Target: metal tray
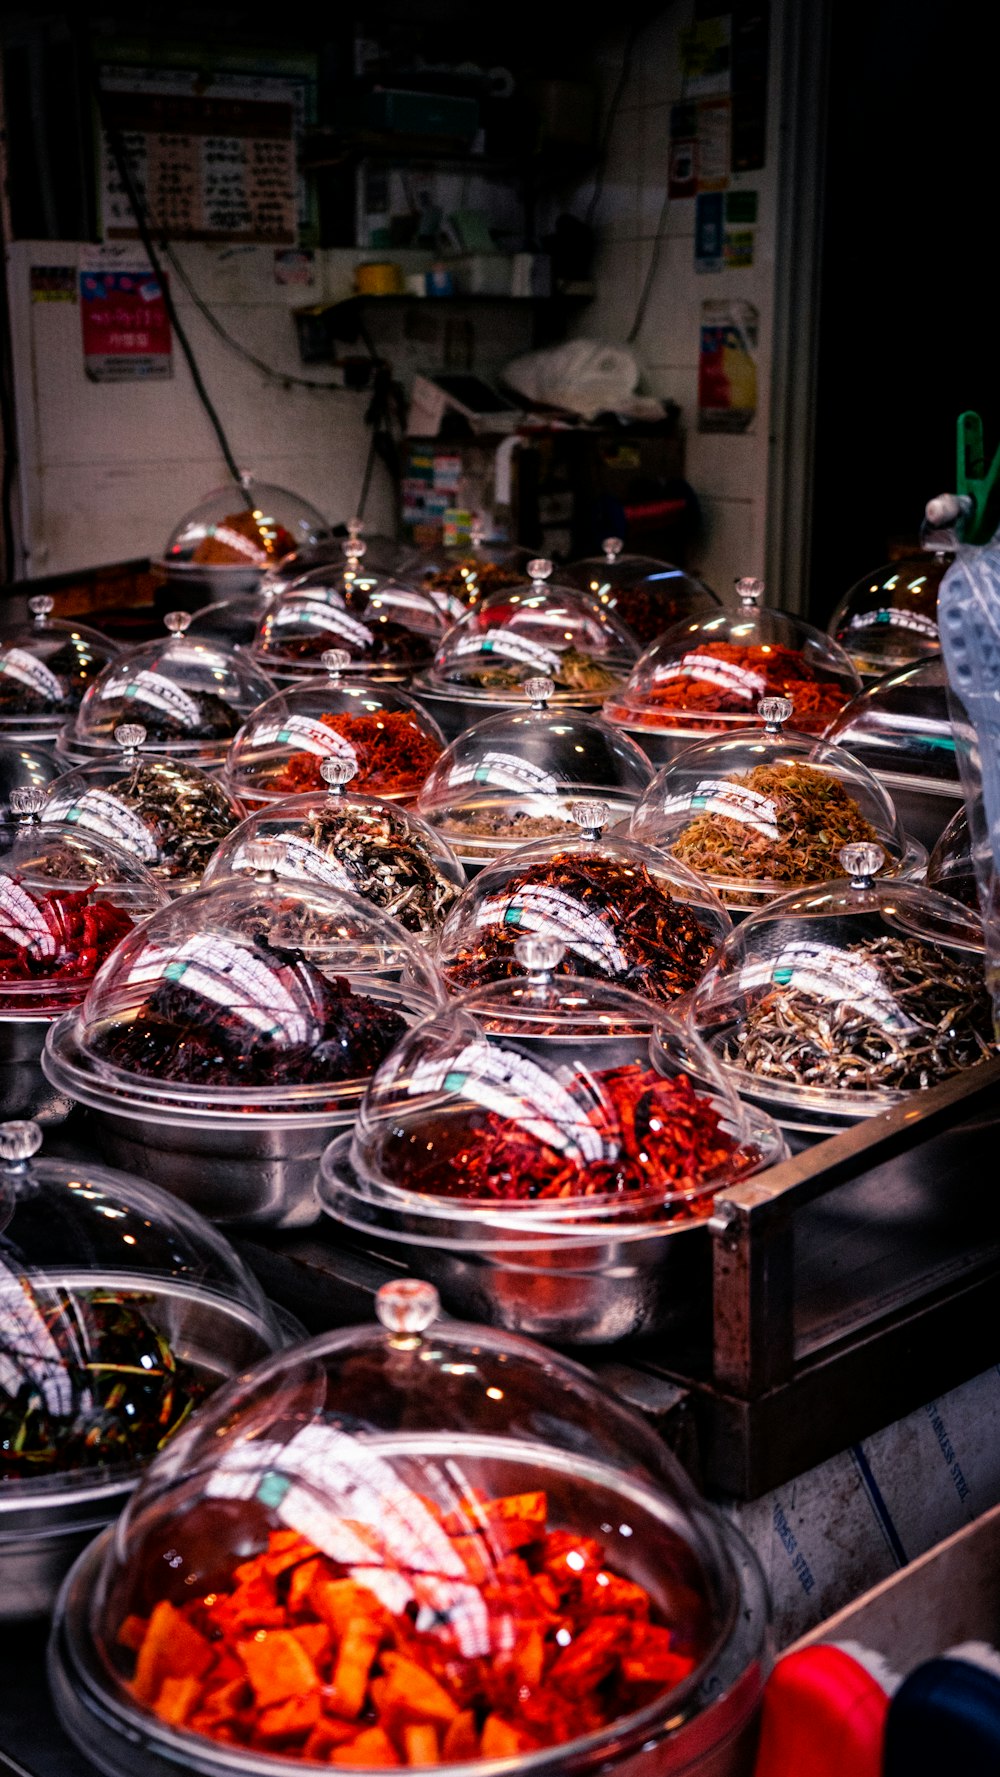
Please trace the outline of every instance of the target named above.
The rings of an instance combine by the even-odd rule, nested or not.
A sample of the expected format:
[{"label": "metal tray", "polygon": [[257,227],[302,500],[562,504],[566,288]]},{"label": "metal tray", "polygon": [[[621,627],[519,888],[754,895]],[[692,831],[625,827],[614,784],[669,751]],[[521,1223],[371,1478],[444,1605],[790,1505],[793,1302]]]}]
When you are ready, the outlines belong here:
[{"label": "metal tray", "polygon": [[[804,1148],[792,1158],[719,1197],[709,1228],[711,1245],[705,1283],[685,1321],[665,1333],[586,1354],[584,1360],[658,1424],[711,1493],[754,1499],[1000,1361],[1000,1202],[991,1168],[1000,1122],[1000,1061],[990,1061],[900,1106]],[[397,1247],[391,1256],[375,1242],[330,1225],[297,1235],[256,1235],[241,1244],[269,1296],[291,1308],[312,1331],[369,1317],[373,1291],[390,1276],[420,1271],[419,1251],[404,1266]]]}]

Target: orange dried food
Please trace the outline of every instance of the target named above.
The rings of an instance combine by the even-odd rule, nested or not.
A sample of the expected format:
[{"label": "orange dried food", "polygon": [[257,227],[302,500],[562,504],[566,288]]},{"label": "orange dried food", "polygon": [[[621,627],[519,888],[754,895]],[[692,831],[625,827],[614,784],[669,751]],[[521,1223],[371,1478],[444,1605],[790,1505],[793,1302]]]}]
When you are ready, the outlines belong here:
[{"label": "orange dried food", "polygon": [[538,1490],[492,1499],[471,1490],[456,1506],[413,1500],[415,1516],[431,1530],[408,1545],[404,1536],[347,1519],[336,1521],[341,1548],[363,1564],[349,1568],[288,1529],[273,1530],[259,1552],[232,1569],[231,1586],[175,1605],[163,1599],[147,1618],[125,1613],[116,1637],[123,1662],[134,1656],[133,1694],[168,1726],[279,1757],[353,1768],[433,1767],[483,1758],[513,1757],[599,1731],[686,1677],[698,1660],[701,1600],[687,1588],[674,1586],[678,1621],[659,1622],[646,1589],[612,1569],[598,1540],[563,1528],[548,1530],[546,1494]]}]

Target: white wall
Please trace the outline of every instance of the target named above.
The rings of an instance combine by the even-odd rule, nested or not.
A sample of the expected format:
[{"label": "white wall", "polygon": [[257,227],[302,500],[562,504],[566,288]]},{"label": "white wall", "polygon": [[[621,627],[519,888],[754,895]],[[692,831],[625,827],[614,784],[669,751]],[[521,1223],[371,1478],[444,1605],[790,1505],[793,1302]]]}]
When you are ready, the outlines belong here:
[{"label": "white wall", "polygon": [[[76,265],[87,250],[74,243],[18,241],[7,252],[20,460],[18,498],[24,575],[37,576],[161,552],[173,527],[204,494],[227,479],[220,451],[175,340],[171,381],[115,384],[90,382],[84,373],[79,302],[30,302],[29,266]],[[370,437],[363,420],[369,397],[365,393],[316,391],[277,384],[232,353],[215,334],[175,277],[172,289],[211,397],[223,421],[239,466],[305,496],[333,523],[352,517],[358,502]],[[317,252],[314,287],[285,287],[275,282],[271,248],[186,245],[178,250],[195,287],[226,329],[271,366],[323,383],[334,374],[328,365],[301,366],[291,308],[349,295],[353,266],[369,252]],[[373,321],[373,338],[402,376],[439,357],[441,340],[409,337],[406,308],[394,305]],[[493,368],[527,345],[531,315],[483,308],[476,321],[477,368]],[[394,529],[394,496],[385,471],[378,466],[365,516],[373,529]],[[424,325],[443,333],[446,312],[420,304]],[[393,252],[405,270],[426,267],[427,255]]]},{"label": "white wall", "polygon": [[[772,6],[767,158],[764,169],[732,176],[731,187],[759,192],[754,266],[698,274],[694,268],[695,199],[671,201],[657,271],[641,333],[632,348],[644,367],[648,391],[678,402],[686,437],[686,475],[702,502],[706,532],[698,564],[709,582],[724,596],[740,574],[764,572],[767,497],[769,408],[773,320],[779,100],[777,44],[780,6]],[[595,274],[599,295],[574,328],[578,334],[624,343],[638,306],[662,210],[668,166],[670,105],[683,97],[678,35],[692,17],[692,0],[674,0],[640,35],[612,135],[604,188],[595,219],[600,242]],[[697,428],[697,367],[702,300],[747,299],[759,310],[758,411],[753,435],[698,434]],[[621,69],[623,37],[617,36],[598,47],[605,105]],[[581,214],[589,193],[584,189],[575,206]]]}]

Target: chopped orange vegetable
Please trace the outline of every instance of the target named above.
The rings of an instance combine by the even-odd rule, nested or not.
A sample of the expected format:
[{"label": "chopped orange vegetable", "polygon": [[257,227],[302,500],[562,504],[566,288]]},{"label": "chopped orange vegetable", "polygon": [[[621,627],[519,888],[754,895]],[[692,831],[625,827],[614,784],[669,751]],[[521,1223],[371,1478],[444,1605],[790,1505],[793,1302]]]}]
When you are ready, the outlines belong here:
[{"label": "chopped orange vegetable", "polygon": [[442,1748],[442,1757],[445,1762],[463,1762],[479,1757],[479,1738],[474,1710],[468,1709],[460,1712],[449,1725],[446,1731]]},{"label": "chopped orange vegetable", "polygon": [[496,1714],[491,1714],[484,1723],[481,1739],[480,1750],[482,1758],[503,1758],[516,1756],[526,1751],[535,1749],[536,1743],[518,1727]]},{"label": "chopped orange vegetable", "polygon": [[183,1725],[200,1695],[201,1683],[197,1677],[190,1677],[164,1679],[154,1706],[157,1714],[161,1719],[175,1725]]},{"label": "chopped orange vegetable", "polygon": [[138,1656],[132,1691],[140,1702],[152,1704],[166,1677],[201,1676],[212,1663],[213,1649],[205,1639],[169,1601],[163,1600],[153,1609]]},{"label": "chopped orange vegetable", "polygon": [[254,1638],[239,1643],[237,1652],[242,1660],[260,1708],[299,1695],[306,1690],[318,1688],[319,1682],[315,1667],[293,1631],[288,1630],[265,1631],[260,1639]]},{"label": "chopped orange vegetable", "polygon": [[336,1712],[345,1718],[355,1718],[364,1706],[370,1671],[381,1641],[381,1626],[363,1617],[351,1619],[343,1633],[333,1673],[333,1693]]},{"label": "chopped orange vegetable", "polygon": [[282,1741],[302,1737],[307,1734],[318,1724],[320,1716],[320,1695],[315,1691],[301,1696],[291,1697],[282,1702],[261,1710],[256,1720],[255,1733],[264,1740]]},{"label": "chopped orange vegetable", "polygon": [[[697,1664],[706,1626],[701,1598],[675,1576],[662,1580],[669,1606],[656,1610],[644,1587],[614,1572],[597,1540],[562,1528],[548,1530],[545,1493],[528,1491],[494,1500],[471,1488],[447,1509],[416,1499],[412,1522],[394,1507],[376,1526],[342,1518],[332,1531],[349,1558],[340,1562],[294,1531],[276,1528],[258,1554],[234,1566],[229,1583],[177,1605],[163,1599],[148,1618],[124,1616],[117,1644],[135,1657],[133,1694],[170,1726],[272,1757],[345,1768],[433,1768],[483,1759],[510,1758],[566,1744],[600,1730],[685,1678]],[[399,1594],[398,1616],[363,1581],[377,1567]]]},{"label": "chopped orange vegetable", "polygon": [[389,1738],[381,1728],[374,1727],[364,1731],[351,1743],[335,1751],[329,1760],[332,1765],[384,1768],[397,1766],[400,1762]]},{"label": "chopped orange vegetable", "polygon": [[411,1766],[432,1766],[439,1763],[438,1740],[437,1731],[432,1724],[411,1723],[403,1728],[403,1745],[407,1764]]},{"label": "chopped orange vegetable", "polygon": [[423,1719],[448,1725],[459,1712],[458,1706],[440,1683],[429,1673],[413,1661],[397,1654],[384,1653],[381,1664],[388,1680],[388,1690],[384,1693],[387,1708],[395,1708],[410,1719]]}]

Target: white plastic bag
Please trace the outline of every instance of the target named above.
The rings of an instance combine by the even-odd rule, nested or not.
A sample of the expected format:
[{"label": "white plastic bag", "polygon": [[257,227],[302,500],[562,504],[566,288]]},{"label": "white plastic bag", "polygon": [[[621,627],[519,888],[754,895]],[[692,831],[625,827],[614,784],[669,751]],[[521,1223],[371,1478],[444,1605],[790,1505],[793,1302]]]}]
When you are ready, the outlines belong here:
[{"label": "white plastic bag", "polygon": [[588,420],[603,411],[615,412],[627,408],[638,384],[640,373],[639,366],[633,354],[623,347],[585,339],[572,339],[557,346],[526,354],[511,361],[504,371],[504,381],[527,401],[563,408]]}]

